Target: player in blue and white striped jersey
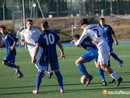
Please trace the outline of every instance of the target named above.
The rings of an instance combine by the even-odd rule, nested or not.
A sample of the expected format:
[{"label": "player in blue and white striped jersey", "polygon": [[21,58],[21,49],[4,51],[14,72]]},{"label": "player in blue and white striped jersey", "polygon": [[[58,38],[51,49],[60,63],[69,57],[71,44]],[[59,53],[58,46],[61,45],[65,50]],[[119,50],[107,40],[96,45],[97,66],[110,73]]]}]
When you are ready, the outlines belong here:
[{"label": "player in blue and white striped jersey", "polygon": [[[89,61],[95,60],[95,66],[97,61],[98,55],[98,50],[96,46],[96,45],[93,44],[91,39],[88,37],[86,38],[85,38],[81,44],[82,47],[86,50],[87,50],[87,52],[77,59],[75,63],[76,65],[79,69],[82,74],[87,77],[91,77],[91,80],[93,78],[87,71],[85,65],[84,67],[84,63],[91,62]],[[97,66],[98,72],[102,80],[102,85],[105,86],[108,84],[106,83],[103,70],[102,70],[98,67]],[[77,41],[80,37],[80,35],[76,34],[75,36],[74,34],[73,41],[75,44]],[[87,81],[85,85],[88,86],[89,84],[88,85]]]},{"label": "player in blue and white striped jersey", "polygon": [[[100,26],[103,30],[103,36],[107,42],[108,46],[109,46],[110,50],[109,54],[116,60],[119,62],[119,67],[122,67],[123,61],[121,60],[120,59],[113,51],[113,50],[112,46],[114,42],[117,47],[118,43],[118,42],[115,34],[111,26],[110,25],[106,25],[105,23],[105,19],[104,18],[100,18],[99,20],[99,24]],[[108,65],[110,68],[110,60],[109,58]]]},{"label": "player in blue and white striped jersey", "polygon": [[6,47],[7,51],[7,53],[4,58],[2,64],[3,64],[14,69],[16,72],[16,74],[18,74],[17,78],[19,78],[23,77],[23,75],[19,69],[19,68],[20,67],[15,65],[15,61],[16,51],[15,46],[18,40],[16,37],[11,34],[7,33],[6,31],[6,27],[2,25],[0,27],[0,31],[2,35],[2,45],[0,45],[0,48],[2,48]]},{"label": "player in blue and white striped jersey", "polygon": [[63,85],[63,81],[62,76],[59,70],[59,65],[57,55],[56,49],[56,45],[57,43],[60,49],[61,55],[61,57],[64,61],[65,57],[62,45],[60,41],[60,39],[58,35],[54,33],[49,30],[48,31],[48,26],[49,28],[48,22],[43,20],[41,23],[42,33],[43,34],[41,34],[37,37],[35,51],[34,50],[34,55],[32,59],[32,63],[35,64],[36,58],[35,58],[37,54],[39,46],[40,48],[41,46],[41,53],[38,66],[38,72],[36,80],[36,88],[33,92],[34,94],[38,94],[39,93],[39,89],[42,78],[41,77],[43,76],[41,75],[45,73],[43,72],[48,70],[48,64],[50,64],[51,68],[54,72],[57,77],[58,82],[60,87],[60,93],[64,93]]}]

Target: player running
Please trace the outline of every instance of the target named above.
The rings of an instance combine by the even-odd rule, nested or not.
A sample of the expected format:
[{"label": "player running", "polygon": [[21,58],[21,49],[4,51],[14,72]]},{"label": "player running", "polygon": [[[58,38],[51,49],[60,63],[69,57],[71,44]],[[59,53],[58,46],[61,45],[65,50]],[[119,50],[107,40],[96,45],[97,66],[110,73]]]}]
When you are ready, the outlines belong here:
[{"label": "player running", "polygon": [[[21,41],[20,39],[21,45],[25,45],[26,42],[31,58],[32,58],[34,54],[35,46],[36,44],[35,43],[37,36],[41,34],[41,32],[37,29],[32,27],[33,25],[33,20],[29,19],[28,19],[26,24],[27,28],[28,29],[23,30],[21,33]],[[35,65],[38,70],[38,61],[40,57],[39,58],[40,48],[36,57],[37,58],[37,62],[35,62]],[[53,74],[54,73],[49,70],[47,70],[48,74],[48,78],[52,78],[51,77]],[[41,76],[44,77],[44,76],[45,75]]]},{"label": "player running", "polygon": [[16,37],[11,34],[7,33],[6,31],[6,27],[2,25],[0,27],[0,31],[2,35],[2,46],[0,43],[0,48],[2,48],[6,47],[7,51],[7,53],[4,58],[2,64],[3,64],[14,69],[16,73],[17,74],[18,74],[17,78],[19,78],[23,77],[23,75],[19,69],[19,68],[20,67],[15,65],[15,61],[16,51],[15,46],[18,40]]},{"label": "player running", "polygon": [[36,46],[33,58],[32,59],[32,63],[34,64],[36,60],[36,56],[38,52],[38,48],[41,47],[41,53],[38,66],[38,73],[36,79],[36,87],[34,91],[33,89],[33,93],[38,95],[39,91],[40,84],[42,80],[42,73],[43,75],[45,70],[46,72],[48,69],[48,64],[50,64],[51,68],[54,72],[57,78],[60,88],[60,93],[64,93],[63,85],[63,81],[62,76],[59,70],[59,66],[56,50],[56,45],[57,43],[60,49],[61,55],[61,57],[64,61],[65,57],[62,45],[60,41],[60,40],[59,36],[52,32],[48,30],[49,24],[48,26],[48,22],[43,20],[41,23],[42,32],[43,33],[39,35],[36,41]]},{"label": "player running", "polygon": [[[104,18],[100,18],[99,21],[100,26],[103,30],[103,36],[107,42],[108,46],[109,46],[110,50],[109,54],[116,60],[119,62],[119,67],[122,67],[123,61],[119,59],[117,55],[113,52],[113,47],[112,49],[113,41],[117,47],[118,43],[118,40],[117,42],[116,36],[111,26],[105,24],[105,19]],[[109,63],[107,63],[110,68],[110,58],[108,62]]]},{"label": "player running", "polygon": [[[77,59],[75,63],[77,67],[78,67],[80,71],[84,76],[89,77],[88,79],[90,79],[90,80],[86,82],[85,86],[88,86],[93,77],[94,76],[92,76],[87,72],[86,68],[83,63],[89,62],[93,60],[94,58],[95,62],[95,66],[96,64],[98,55],[98,51],[97,47],[93,44],[91,39],[88,37],[86,38],[85,38],[81,44],[81,45],[84,49],[88,51],[89,52],[87,52],[81,56],[81,57]],[[102,85],[105,86],[108,84],[106,83],[103,70],[98,67],[97,66],[98,72],[102,80]],[[77,33],[75,36],[74,34],[73,41],[75,43],[76,43],[80,37]]]},{"label": "player running", "polygon": [[[80,45],[87,36],[89,36],[92,40],[93,43],[97,46],[98,50],[98,59],[97,66],[103,70],[107,73],[113,78],[117,81],[116,84],[116,86],[119,86],[122,81],[122,78],[117,75],[111,68],[106,65],[107,61],[108,63],[109,57],[109,53],[110,49],[103,37],[102,35],[102,31],[100,27],[98,25],[92,24],[88,24],[87,18],[83,18],[82,20],[81,18],[80,24],[81,28],[85,31],[82,32],[82,34],[79,39],[75,44],[77,47],[80,46]],[[89,82],[91,79],[88,79]]]}]

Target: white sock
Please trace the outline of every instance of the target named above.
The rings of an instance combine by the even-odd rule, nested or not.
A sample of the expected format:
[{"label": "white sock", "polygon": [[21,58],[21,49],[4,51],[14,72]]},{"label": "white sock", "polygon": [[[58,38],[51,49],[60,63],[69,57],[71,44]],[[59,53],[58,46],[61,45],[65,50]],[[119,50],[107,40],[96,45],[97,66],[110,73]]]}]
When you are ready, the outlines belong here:
[{"label": "white sock", "polygon": [[46,71],[48,74],[52,72],[48,69],[48,71]]},{"label": "white sock", "polygon": [[111,74],[109,75],[116,80],[118,80],[120,77],[114,72]]},{"label": "white sock", "polygon": [[38,62],[36,62],[35,65],[38,70]]}]

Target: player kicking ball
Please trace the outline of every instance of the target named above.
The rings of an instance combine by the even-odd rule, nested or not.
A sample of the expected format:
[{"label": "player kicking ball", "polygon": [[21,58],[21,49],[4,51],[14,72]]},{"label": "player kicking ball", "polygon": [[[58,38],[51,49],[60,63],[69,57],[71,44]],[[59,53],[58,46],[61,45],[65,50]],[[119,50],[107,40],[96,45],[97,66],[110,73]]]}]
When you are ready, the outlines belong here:
[{"label": "player kicking ball", "polygon": [[100,27],[97,25],[93,24],[89,24],[87,18],[83,18],[82,20],[81,18],[80,25],[83,30],[83,31],[79,39],[75,44],[76,46],[80,46],[80,45],[87,36],[89,36],[92,40],[93,43],[97,46],[98,50],[98,59],[97,66],[103,70],[107,73],[113,78],[117,81],[116,84],[116,86],[119,86],[122,81],[122,78],[117,75],[111,68],[107,66],[107,63],[109,59],[109,53],[110,49],[108,45],[104,39],[102,35],[102,31]]},{"label": "player kicking ball", "polygon": [[54,33],[49,30],[48,29],[49,26],[47,21],[43,20],[41,23],[42,33],[38,36],[36,41],[36,45],[33,58],[32,59],[32,63],[35,64],[36,60],[36,56],[38,52],[39,47],[41,47],[41,51],[40,58],[38,64],[38,73],[36,79],[36,86],[35,90],[33,90],[34,95],[39,93],[39,89],[42,79],[42,75],[45,73],[43,72],[48,70],[48,64],[50,64],[51,68],[54,72],[57,78],[58,84],[59,82],[60,89],[60,93],[64,93],[63,84],[63,79],[59,69],[59,65],[57,55],[56,48],[56,44],[58,44],[61,54],[61,59],[65,60],[65,57],[62,45],[60,41],[60,39],[58,35]]},{"label": "player kicking ball", "polygon": [[4,58],[2,64],[3,64],[14,69],[16,74],[18,74],[17,78],[19,78],[23,77],[23,75],[19,69],[19,68],[20,67],[15,65],[15,61],[16,51],[15,46],[18,40],[16,37],[11,34],[7,33],[6,31],[6,27],[2,25],[0,27],[0,31],[2,35],[2,45],[0,45],[0,48],[2,48],[6,47],[7,51],[7,53]]},{"label": "player kicking ball", "polygon": [[[90,83],[93,77],[93,76],[90,75],[87,71],[85,65],[84,67],[84,63],[87,63],[93,60],[95,60],[95,66],[96,64],[98,55],[98,51],[97,47],[93,44],[91,39],[88,37],[86,38],[85,38],[81,44],[81,48],[82,46],[86,51],[87,49],[87,52],[77,59],[75,63],[78,68],[82,74],[86,77],[87,77],[87,82],[86,80],[85,86],[88,86]],[[97,66],[98,72],[102,80],[102,85],[105,86],[108,84],[106,83],[103,70],[102,70],[98,67]],[[75,43],[76,43],[80,37],[80,35],[76,34],[75,36],[74,34],[73,41]]]}]

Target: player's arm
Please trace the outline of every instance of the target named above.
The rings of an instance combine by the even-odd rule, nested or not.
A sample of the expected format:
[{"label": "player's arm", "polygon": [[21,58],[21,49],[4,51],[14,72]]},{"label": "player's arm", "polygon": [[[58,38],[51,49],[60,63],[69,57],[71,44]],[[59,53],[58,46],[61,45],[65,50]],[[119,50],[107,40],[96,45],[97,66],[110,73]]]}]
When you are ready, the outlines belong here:
[{"label": "player's arm", "polygon": [[35,64],[36,60],[35,58],[38,52],[39,48],[39,44],[37,42],[36,44],[34,54],[33,58],[32,59],[32,64]]},{"label": "player's arm", "polygon": [[62,45],[59,39],[57,43],[58,44],[61,54],[61,59],[65,60],[64,50]]},{"label": "player's arm", "polygon": [[10,49],[13,50],[18,40],[15,36],[11,35],[8,36],[14,41],[12,46],[10,46]]},{"label": "player's arm", "polygon": [[118,45],[118,43],[115,33],[112,34],[112,35],[115,45]]},{"label": "player's arm", "polygon": [[20,41],[21,45],[25,45],[25,43],[24,39],[21,39]]},{"label": "player's arm", "polygon": [[87,36],[88,36],[86,32],[84,30],[83,32],[79,39],[75,44],[77,47],[80,46],[80,45]]}]

